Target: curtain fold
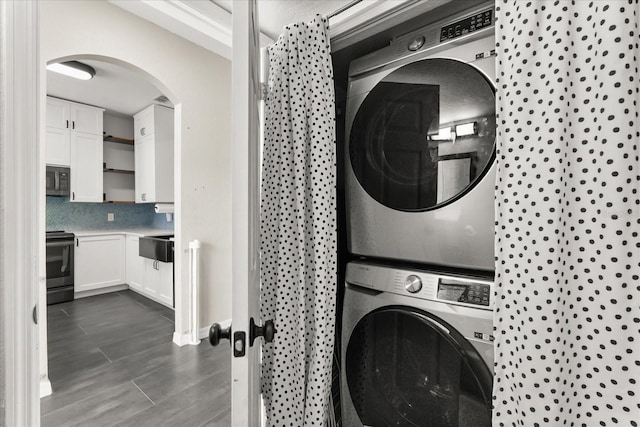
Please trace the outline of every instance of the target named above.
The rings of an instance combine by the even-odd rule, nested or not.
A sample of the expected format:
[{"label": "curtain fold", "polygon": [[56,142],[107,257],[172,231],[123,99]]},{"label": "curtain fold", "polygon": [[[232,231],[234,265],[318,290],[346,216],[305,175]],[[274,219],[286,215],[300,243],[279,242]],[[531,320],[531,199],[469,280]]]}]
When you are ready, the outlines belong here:
[{"label": "curtain fold", "polygon": [[496,273],[494,426],[622,425],[637,426],[640,421],[640,158],[639,32],[639,1],[511,1],[497,1],[497,55],[498,117],[496,209]]},{"label": "curtain fold", "polygon": [[263,157],[261,203],[261,319],[273,319],[277,332],[273,343],[263,347],[262,386],[268,425],[285,426],[322,425],[328,412],[334,340],[336,277],[335,113],[333,74],[326,18],[318,16],[311,22],[290,25],[269,50],[269,89],[265,106],[265,138]]}]

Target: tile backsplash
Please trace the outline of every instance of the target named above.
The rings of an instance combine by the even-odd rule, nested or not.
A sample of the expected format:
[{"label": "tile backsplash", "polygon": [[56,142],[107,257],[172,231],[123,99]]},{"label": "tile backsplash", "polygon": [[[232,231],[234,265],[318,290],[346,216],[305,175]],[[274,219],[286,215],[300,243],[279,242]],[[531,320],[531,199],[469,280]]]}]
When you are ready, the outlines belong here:
[{"label": "tile backsplash", "polygon": [[[154,210],[154,204],[115,204],[93,203],[71,203],[68,197],[46,196],[46,231],[59,230],[95,230],[137,228],[155,228],[174,229],[174,222],[166,220],[166,214],[156,214]],[[107,221],[107,213],[114,213],[114,221]]]}]

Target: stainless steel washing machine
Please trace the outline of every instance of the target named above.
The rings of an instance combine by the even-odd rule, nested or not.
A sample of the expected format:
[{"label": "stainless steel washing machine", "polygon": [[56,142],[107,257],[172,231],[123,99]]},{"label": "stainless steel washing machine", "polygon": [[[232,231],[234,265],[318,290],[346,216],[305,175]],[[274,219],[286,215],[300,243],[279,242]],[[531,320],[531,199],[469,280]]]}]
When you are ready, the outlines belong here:
[{"label": "stainless steel washing machine", "polygon": [[490,271],[494,269],[495,118],[495,68],[494,11],[492,3],[457,15],[393,40],[388,47],[353,61],[350,65],[346,120],[346,204],[349,251],[354,255]]},{"label": "stainless steel washing machine", "polygon": [[489,277],[474,277],[454,275],[422,270],[408,270],[357,261],[347,265],[342,337],[341,397],[344,427],[379,426],[483,427],[491,425],[491,407],[493,360],[493,280]]}]

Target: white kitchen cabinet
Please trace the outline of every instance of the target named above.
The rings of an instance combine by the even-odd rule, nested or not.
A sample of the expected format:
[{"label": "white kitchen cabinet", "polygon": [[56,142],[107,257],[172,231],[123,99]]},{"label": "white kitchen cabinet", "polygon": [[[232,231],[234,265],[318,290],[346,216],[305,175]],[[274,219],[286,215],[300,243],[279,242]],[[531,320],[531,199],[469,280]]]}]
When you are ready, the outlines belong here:
[{"label": "white kitchen cabinet", "polygon": [[74,202],[103,202],[103,197],[102,138],[99,136],[76,132],[72,132],[71,137],[71,144],[70,189],[71,191],[70,200]]},{"label": "white kitchen cabinet", "polygon": [[49,97],[47,97],[46,112],[46,165],[64,166],[69,167],[70,163],[70,128],[69,124],[70,118],[70,105],[68,102]]},{"label": "white kitchen cabinet", "polygon": [[139,292],[143,292],[145,279],[145,258],[139,256],[139,236],[129,235],[126,238],[126,282],[130,287],[132,289]]},{"label": "white kitchen cabinet", "polygon": [[173,307],[174,278],[173,277],[173,263],[166,263],[146,258],[139,256],[139,236],[131,235],[126,236],[126,282],[129,286],[131,290],[135,291],[153,300],[169,307]]},{"label": "white kitchen cabinet", "polygon": [[123,235],[99,235],[95,236],[82,236],[76,237],[76,242],[74,263],[75,283],[75,292],[80,292],[98,289],[125,283],[125,239]]},{"label": "white kitchen cabinet", "polygon": [[174,203],[173,171],[174,147],[174,126],[173,109],[159,105],[152,105],[134,115],[135,163],[135,203]]},{"label": "white kitchen cabinet", "polygon": [[170,307],[173,307],[173,263],[167,263],[145,258],[145,274],[143,295],[147,296]]},{"label": "white kitchen cabinet", "polygon": [[174,263],[167,263],[158,261],[157,263],[160,279],[158,283],[159,286],[158,291],[158,299],[162,302],[170,307],[173,307],[174,299]]},{"label": "white kitchen cabinet", "polygon": [[47,96],[46,135],[46,163],[52,165],[69,166],[71,171],[71,189],[70,200],[76,202],[102,202],[103,174],[103,152],[102,143],[103,109],[84,105]]}]

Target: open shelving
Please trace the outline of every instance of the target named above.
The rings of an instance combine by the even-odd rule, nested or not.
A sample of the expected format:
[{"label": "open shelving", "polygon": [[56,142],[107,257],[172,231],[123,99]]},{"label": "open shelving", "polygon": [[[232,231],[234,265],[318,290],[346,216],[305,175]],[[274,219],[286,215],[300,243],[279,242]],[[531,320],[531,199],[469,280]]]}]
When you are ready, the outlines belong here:
[{"label": "open shelving", "polygon": [[110,135],[105,132],[103,135],[104,148],[103,183],[104,203],[117,204],[130,204],[135,203],[134,139]]},{"label": "open shelving", "polygon": [[112,135],[108,135],[105,133],[103,133],[103,141],[108,142],[112,142],[122,144],[130,145],[134,145],[134,140],[132,139],[114,136]]}]

